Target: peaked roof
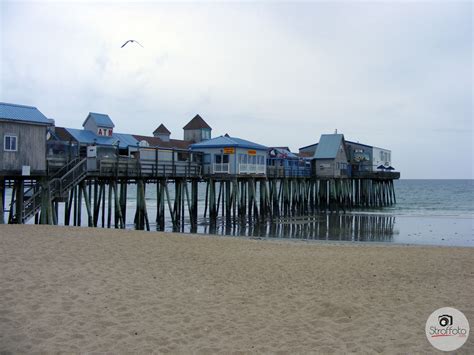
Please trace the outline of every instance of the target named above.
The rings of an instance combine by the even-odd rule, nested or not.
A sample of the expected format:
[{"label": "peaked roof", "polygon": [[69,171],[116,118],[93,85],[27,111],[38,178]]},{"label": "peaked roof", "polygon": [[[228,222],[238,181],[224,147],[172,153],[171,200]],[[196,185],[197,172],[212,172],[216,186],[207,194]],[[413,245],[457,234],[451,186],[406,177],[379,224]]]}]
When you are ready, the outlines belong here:
[{"label": "peaked roof", "polygon": [[234,147],[252,149],[264,150],[268,149],[267,147],[256,143],[239,138],[235,137],[225,136],[220,136],[215,138],[197,143],[191,145],[190,148],[194,150],[197,150],[201,148],[213,148]]},{"label": "peaked roof", "polygon": [[83,124],[83,128],[89,119],[92,119],[96,122],[97,126],[109,128],[114,128],[115,126],[109,116],[106,114],[97,113],[89,112],[89,113],[86,119]]},{"label": "peaked roof", "polygon": [[[84,144],[92,144],[96,143],[98,145],[109,145],[113,146],[119,143],[120,148],[126,148],[129,146],[136,146],[139,141],[132,136],[134,135],[119,133],[113,133],[112,137],[99,136],[92,132],[87,130],[76,129],[70,128],[64,128],[64,130],[78,142]],[[64,132],[61,133],[64,135]]]},{"label": "peaked roof", "polygon": [[153,133],[168,134],[168,135],[172,133],[162,124],[159,124],[161,125],[157,128],[155,130]]},{"label": "peaked roof", "polygon": [[314,158],[319,159],[332,159],[336,158],[339,148],[343,142],[344,138],[343,134],[322,134],[315,153]]},{"label": "peaked roof", "polygon": [[204,120],[198,113],[190,122],[183,127],[184,130],[205,129],[212,129]]},{"label": "peaked roof", "polygon": [[15,104],[7,103],[0,102],[0,119],[16,121],[25,122],[33,122],[31,123],[50,125],[50,123],[45,115],[44,115],[35,107]]}]

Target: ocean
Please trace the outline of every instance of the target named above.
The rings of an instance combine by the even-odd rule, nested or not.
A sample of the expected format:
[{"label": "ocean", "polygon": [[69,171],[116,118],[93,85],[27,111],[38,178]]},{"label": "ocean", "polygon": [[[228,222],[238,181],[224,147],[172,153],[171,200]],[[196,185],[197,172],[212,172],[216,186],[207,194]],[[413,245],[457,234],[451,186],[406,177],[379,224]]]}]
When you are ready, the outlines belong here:
[{"label": "ocean", "polygon": [[[178,231],[185,233],[214,234],[237,237],[294,239],[312,241],[355,242],[372,242],[450,246],[465,246],[474,247],[474,180],[414,180],[402,179],[395,182],[395,187],[397,202],[394,206],[381,208],[361,209],[336,213],[322,213],[310,216],[286,218],[270,222],[257,224],[246,221],[230,221],[220,217],[215,225],[211,225],[208,218],[203,218],[204,194],[205,189],[204,184],[199,190],[199,219],[197,229],[191,230],[188,219]],[[147,206],[151,231],[156,230],[155,218],[156,214],[156,185],[148,185],[146,194]],[[128,191],[126,228],[134,228],[133,221],[136,203],[134,185],[130,185]],[[169,213],[167,212],[165,231],[173,231]],[[63,224],[62,216],[64,207],[60,203],[59,212],[59,223]],[[82,221],[87,221],[86,209],[84,206]],[[171,198],[174,190],[170,188]],[[10,201],[7,193],[6,201]]]}]

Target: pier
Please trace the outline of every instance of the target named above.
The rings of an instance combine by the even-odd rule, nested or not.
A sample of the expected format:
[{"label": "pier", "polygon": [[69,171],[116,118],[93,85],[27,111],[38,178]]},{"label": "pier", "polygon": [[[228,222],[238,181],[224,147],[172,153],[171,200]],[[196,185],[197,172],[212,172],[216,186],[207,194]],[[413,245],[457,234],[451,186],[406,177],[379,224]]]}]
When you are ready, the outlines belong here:
[{"label": "pier", "polygon": [[[154,218],[159,231],[165,229],[165,213],[170,215],[173,229],[179,230],[186,218],[195,227],[200,217],[209,218],[211,225],[218,216],[228,219],[261,222],[269,220],[322,213],[343,212],[359,208],[378,208],[393,205],[396,201],[393,179],[397,177],[398,173],[349,178],[324,178],[293,176],[208,176],[201,174],[201,166],[195,163],[184,165],[139,163],[130,159],[98,160],[97,169],[87,169],[88,158],[73,160],[51,175],[25,178],[20,176],[5,176],[0,179],[2,211],[8,211],[8,223],[27,223],[32,217],[37,224],[57,224],[63,221],[64,225],[116,228],[124,228],[127,209],[128,185],[135,185],[135,228],[150,230],[150,218]],[[156,216],[149,216],[147,209],[146,188],[155,188],[157,209]],[[64,204],[64,216],[58,216],[60,202]],[[7,188],[11,189],[11,201],[5,201]],[[87,212],[87,220],[81,220],[84,206]],[[203,193],[206,198],[200,203],[198,196]],[[198,216],[198,211],[204,211],[202,216]]]},{"label": "pier", "polygon": [[[168,221],[177,232],[187,223],[195,230],[199,221],[206,218],[211,226],[219,219],[252,223],[260,223],[323,213],[343,213],[360,208],[381,208],[397,203],[393,181],[401,176],[391,166],[391,154],[389,150],[347,141],[342,134],[322,134],[318,143],[300,149],[300,153],[292,153],[288,147],[269,147],[227,134],[211,138],[212,128],[198,114],[183,127],[184,140],[171,139],[169,130],[162,124],[149,136],[127,134],[114,132],[114,124],[107,114],[89,112],[81,129],[58,127],[35,107],[12,104],[0,103],[0,133],[4,139],[0,169],[0,223],[21,224],[25,223],[54,224],[110,228],[127,228],[127,215],[132,209],[129,202],[130,193],[134,194],[134,227],[139,230],[150,230],[150,221],[154,220],[157,230],[164,230]],[[156,200],[156,215],[150,215],[147,203],[147,189],[153,189]]]}]

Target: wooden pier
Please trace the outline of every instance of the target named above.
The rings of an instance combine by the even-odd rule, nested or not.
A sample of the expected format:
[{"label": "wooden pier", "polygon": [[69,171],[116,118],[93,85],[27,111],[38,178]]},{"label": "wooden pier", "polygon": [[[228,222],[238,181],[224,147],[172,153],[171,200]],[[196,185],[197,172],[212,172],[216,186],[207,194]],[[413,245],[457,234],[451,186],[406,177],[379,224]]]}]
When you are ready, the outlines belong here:
[{"label": "wooden pier", "polygon": [[[320,178],[304,176],[287,176],[275,174],[268,176],[251,176],[245,175],[227,176],[201,175],[201,165],[190,161],[184,164],[143,162],[128,158],[98,160],[92,170],[87,158],[77,158],[66,163],[59,169],[47,176],[28,177],[16,176],[4,176],[0,178],[1,207],[1,223],[26,223],[34,218],[34,223],[45,224],[58,224],[110,228],[126,228],[129,185],[136,186],[134,225],[136,229],[150,230],[150,219],[154,217],[157,230],[164,230],[166,221],[171,220],[173,230],[180,231],[188,220],[192,230],[196,230],[199,218],[207,218],[211,225],[219,218],[236,221],[261,222],[291,217],[333,212],[344,212],[359,208],[378,208],[393,205],[396,201],[393,179],[398,178],[397,173],[371,174],[362,177],[342,178]],[[156,198],[156,215],[150,217],[147,206],[146,189],[154,189]],[[11,200],[6,202],[6,188],[11,189]],[[64,215],[58,216],[59,206],[62,202]],[[5,209],[9,212],[7,221],[3,219]],[[84,207],[88,219],[83,220]]]}]

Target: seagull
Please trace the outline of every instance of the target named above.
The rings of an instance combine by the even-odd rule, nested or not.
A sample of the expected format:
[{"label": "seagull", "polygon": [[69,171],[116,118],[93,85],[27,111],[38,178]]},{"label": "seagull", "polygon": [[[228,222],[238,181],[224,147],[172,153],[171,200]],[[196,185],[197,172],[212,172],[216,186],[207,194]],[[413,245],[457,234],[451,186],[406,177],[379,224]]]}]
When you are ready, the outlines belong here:
[{"label": "seagull", "polygon": [[138,41],[134,40],[128,40],[120,47],[123,48],[127,43],[131,42],[132,43],[136,43],[142,47],[143,48],[144,48]]}]

